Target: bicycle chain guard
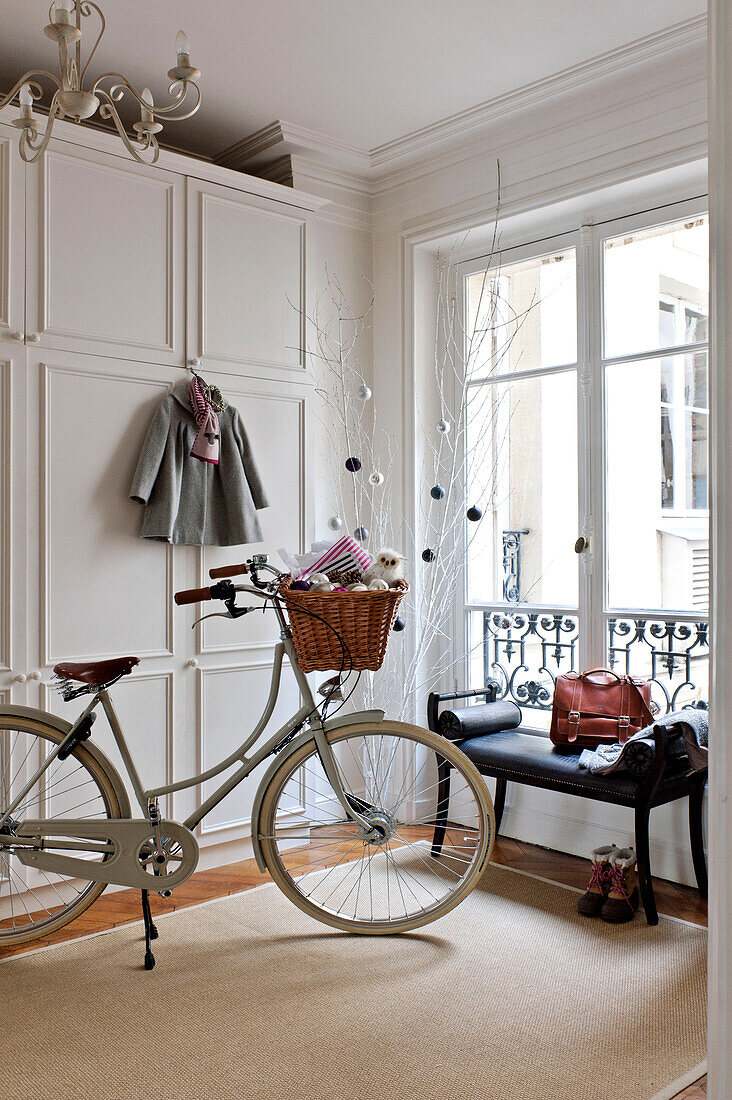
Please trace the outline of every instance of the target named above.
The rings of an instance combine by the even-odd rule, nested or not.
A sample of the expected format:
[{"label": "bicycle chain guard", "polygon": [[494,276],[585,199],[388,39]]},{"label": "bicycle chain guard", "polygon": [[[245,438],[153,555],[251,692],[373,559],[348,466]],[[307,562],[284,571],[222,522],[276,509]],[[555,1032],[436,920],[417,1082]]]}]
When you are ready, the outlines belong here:
[{"label": "bicycle chain guard", "polygon": [[[157,850],[154,825],[147,819],[110,820],[96,822],[84,819],[59,819],[27,820],[17,824],[14,840],[32,842],[27,846],[13,846],[13,853],[24,865],[69,876],[153,891],[172,890],[191,876],[198,862],[199,848],[195,836],[182,824],[165,820],[161,822],[162,850]],[[88,839],[110,847],[99,849],[89,848],[89,852],[109,853],[107,860],[93,861],[59,854],[42,847],[47,840],[52,849],[54,839],[69,838],[73,841]],[[168,872],[168,865],[175,862],[177,867]]]}]

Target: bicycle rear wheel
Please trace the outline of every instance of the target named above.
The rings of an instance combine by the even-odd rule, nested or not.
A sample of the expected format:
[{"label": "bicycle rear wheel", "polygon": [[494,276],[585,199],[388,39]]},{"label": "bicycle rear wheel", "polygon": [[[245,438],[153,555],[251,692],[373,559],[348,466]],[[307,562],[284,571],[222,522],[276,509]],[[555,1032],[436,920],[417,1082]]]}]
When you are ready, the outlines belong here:
[{"label": "bicycle rear wheel", "polygon": [[[114,784],[97,760],[82,744],[65,760],[55,759],[14,810],[9,821],[0,830],[0,948],[45,936],[71,922],[93,903],[106,887],[105,883],[70,878],[59,873],[25,867],[14,852],[13,836],[17,823],[23,820],[55,817],[120,818],[122,814]],[[44,712],[35,717],[0,713],[0,818],[48,753],[64,739],[64,734],[44,720]],[[74,856],[103,861],[107,856],[75,850]]]},{"label": "bicycle rear wheel", "polygon": [[341,727],[327,733],[349,803],[371,824],[369,835],[346,815],[326,776],[314,741],[306,742],[285,759],[263,795],[259,840],[268,870],[279,887],[304,912],[334,927],[363,934],[386,934],[414,929],[442,917],[464,899],[475,885],[490,856],[495,833],[495,821],[490,796],[476,768],[454,745],[428,730],[406,724],[385,722]]}]

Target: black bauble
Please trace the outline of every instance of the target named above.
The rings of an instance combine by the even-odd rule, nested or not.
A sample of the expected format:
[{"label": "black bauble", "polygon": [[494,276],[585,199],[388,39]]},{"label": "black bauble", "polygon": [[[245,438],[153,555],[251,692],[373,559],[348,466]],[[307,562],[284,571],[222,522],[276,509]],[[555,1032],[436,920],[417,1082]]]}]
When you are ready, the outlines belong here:
[{"label": "black bauble", "polygon": [[361,468],[361,461],[356,457],[351,456],[345,461],[345,466],[348,471],[352,473],[358,472]]},{"label": "black bauble", "polygon": [[472,522],[476,522],[481,519],[483,514],[481,509],[474,505],[467,509],[466,515],[468,520]]},{"label": "black bauble", "polygon": [[431,497],[436,500],[442,500],[445,495],[445,490],[441,485],[437,484],[431,488],[430,493]]},{"label": "black bauble", "polygon": [[422,552],[422,560],[426,562],[426,563],[430,563],[434,561],[436,557],[435,551],[431,548],[425,548]]},{"label": "black bauble", "polygon": [[393,626],[393,630],[399,632],[405,630],[405,624],[403,620],[399,617],[397,617],[394,622]]}]

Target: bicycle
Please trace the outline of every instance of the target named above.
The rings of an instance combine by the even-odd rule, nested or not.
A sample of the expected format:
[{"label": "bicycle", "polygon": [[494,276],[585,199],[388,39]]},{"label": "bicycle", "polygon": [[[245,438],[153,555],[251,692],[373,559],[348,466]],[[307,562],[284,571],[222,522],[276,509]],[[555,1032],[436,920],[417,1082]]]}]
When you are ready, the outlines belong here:
[{"label": "bicycle", "polygon": [[[193,830],[216,805],[271,755],[272,760],[257,789],[252,812],[251,838],[257,864],[301,910],[337,929],[366,934],[386,934],[416,929],[446,914],[470,893],[490,857],[495,831],[492,801],[478,772],[456,746],[424,728],[386,720],[383,710],[327,715],[342,695],[342,667],[340,675],[321,686],[319,704],[300,665],[278,588],[284,577],[261,554],[241,565],[210,571],[222,579],[209,587],[175,593],[176,604],[221,600],[225,609],[212,614],[235,620],[263,606],[237,604],[239,594],[255,595],[275,612],[279,625],[268,700],[252,732],[227,758],[200,774],[150,789],[144,788],[108,691],[140,662],[137,657],[55,665],[58,686],[66,700],[88,693],[92,699],[73,724],[46,712],[23,706],[0,706],[0,946],[30,941],[62,928],[89,907],[110,883],[140,889],[145,931],[145,969],[156,965],[150,943],[158,935],[150,915],[149,890],[167,896],[194,872],[200,851]],[[235,770],[182,823],[162,818],[159,798],[209,781],[236,765]],[[257,746],[275,709],[285,657],[298,684],[303,705],[278,730]],[[106,715],[142,816],[133,818],[127,790],[117,769],[90,739],[98,705]],[[252,584],[234,584],[230,577],[248,573]]]}]

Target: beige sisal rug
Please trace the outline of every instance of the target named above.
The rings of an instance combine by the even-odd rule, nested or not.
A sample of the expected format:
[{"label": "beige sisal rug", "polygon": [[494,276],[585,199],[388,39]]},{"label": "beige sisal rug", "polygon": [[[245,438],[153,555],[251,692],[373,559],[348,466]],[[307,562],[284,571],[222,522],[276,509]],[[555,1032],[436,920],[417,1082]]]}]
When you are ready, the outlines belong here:
[{"label": "beige sisal rug", "polygon": [[492,865],[479,888],[446,918],[410,936],[358,939],[313,923],[271,885],[161,918],[155,971],[143,972],[140,924],[8,960],[0,966],[0,995],[3,1008],[2,1092],[15,1100],[400,1100],[641,1100],[670,1096],[705,1056],[706,932],[670,918],[650,929],[641,918],[619,928],[576,916],[574,891]]}]

